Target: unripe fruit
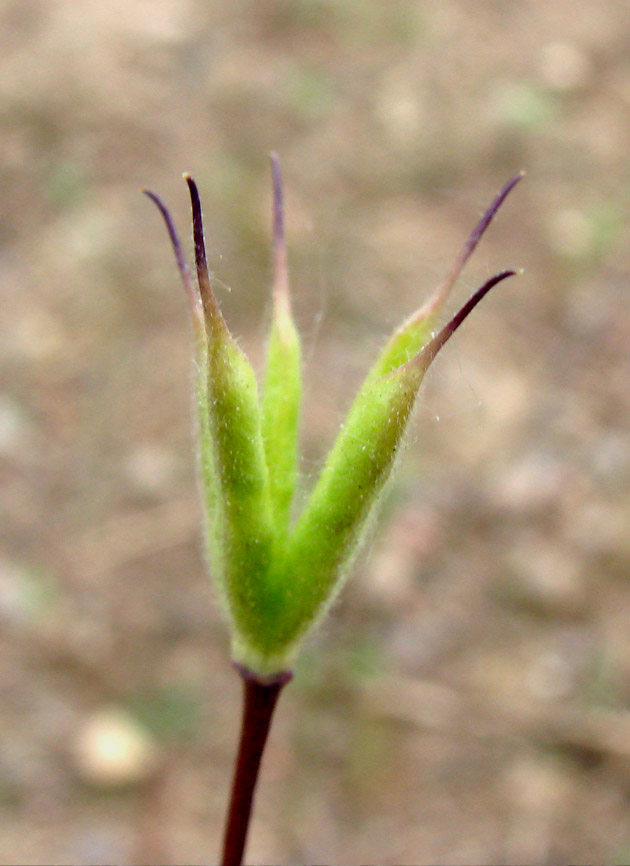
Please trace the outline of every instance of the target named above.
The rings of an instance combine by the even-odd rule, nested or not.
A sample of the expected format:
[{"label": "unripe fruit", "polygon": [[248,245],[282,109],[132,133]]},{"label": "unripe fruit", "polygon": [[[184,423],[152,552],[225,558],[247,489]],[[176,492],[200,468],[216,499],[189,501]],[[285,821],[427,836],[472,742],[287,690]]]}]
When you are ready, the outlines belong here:
[{"label": "unripe fruit", "polygon": [[230,626],[233,660],[263,681],[290,670],[303,638],[323,615],[340,588],[393,471],[425,373],[433,358],[480,300],[495,285],[516,272],[507,270],[488,280],[434,337],[431,330],[450,290],[502,202],[523,175],[517,175],[501,191],[479,221],[436,293],[391,336],[363,383],[312,492],[293,527],[290,521],[297,476],[297,447],[301,384],[300,340],[291,313],[284,234],[281,179],[278,158],[273,153],[275,259],[272,321],[262,399],[251,365],[228,330],[213,293],[206,258],[200,202],[195,182],[185,175],[191,195],[198,288],[191,280],[170,215],[158,197],[148,192],[164,217],[193,315],[196,341],[198,428],[210,564]]}]

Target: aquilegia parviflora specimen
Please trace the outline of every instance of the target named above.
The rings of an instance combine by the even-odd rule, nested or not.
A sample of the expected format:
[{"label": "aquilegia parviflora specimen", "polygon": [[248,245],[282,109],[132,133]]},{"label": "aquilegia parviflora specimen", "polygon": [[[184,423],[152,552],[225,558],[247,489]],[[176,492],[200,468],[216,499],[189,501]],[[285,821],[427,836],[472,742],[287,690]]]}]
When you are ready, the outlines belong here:
[{"label": "aquilegia parviflora specimen", "polygon": [[454,283],[505,198],[523,174],[509,181],[486,210],[436,292],[391,335],[359,390],[316,483],[300,514],[292,520],[292,506],[298,475],[298,431],[301,389],[300,341],[291,313],[283,219],[282,188],[278,157],[272,153],[274,200],[274,260],[273,315],[261,395],[252,366],[228,329],[213,292],[205,250],[200,200],[195,182],[185,174],[191,198],[197,282],[190,275],[175,228],[166,208],[156,194],[147,191],[165,220],[192,313],[196,346],[199,453],[207,520],[207,541],[210,566],[229,625],[233,660],[245,682],[245,707],[241,743],[224,844],[224,863],[241,863],[259,764],[277,696],[289,677],[301,643],[327,610],[344,581],[368,523],[396,463],[425,372],[439,351],[486,293],[516,271],[503,271],[485,282],[442,329],[434,333],[437,318]]}]

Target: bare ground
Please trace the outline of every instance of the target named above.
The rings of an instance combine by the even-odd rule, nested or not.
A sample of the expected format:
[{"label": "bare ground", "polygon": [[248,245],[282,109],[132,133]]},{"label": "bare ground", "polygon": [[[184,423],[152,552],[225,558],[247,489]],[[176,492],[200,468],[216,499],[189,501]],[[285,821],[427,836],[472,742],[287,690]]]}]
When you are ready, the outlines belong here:
[{"label": "bare ground", "polygon": [[307,389],[302,433],[305,487],[318,466],[362,375],[389,330],[424,298],[448,265],[483,206],[515,170],[528,171],[464,275],[450,310],[493,271],[517,265],[526,271],[484,303],[432,369],[414,424],[414,433],[377,533],[328,624],[314,637],[280,706],[263,773],[249,856],[250,862],[624,863],[630,858],[630,558],[629,277],[630,7],[614,0],[456,3],[307,0],[268,2],[5,0],[0,9],[0,283],[3,335],[0,345],[0,808],[0,862],[211,862],[215,859],[236,738],[239,686],[229,664],[226,634],[201,557],[190,416],[190,341],[186,311],[161,224],[137,189],[147,184],[170,202],[183,232],[189,220],[181,171],[192,171],[203,190],[211,255],[228,321],[260,368],[268,304],[270,204],[267,153],[276,148],[284,161],[294,302],[305,339]]}]

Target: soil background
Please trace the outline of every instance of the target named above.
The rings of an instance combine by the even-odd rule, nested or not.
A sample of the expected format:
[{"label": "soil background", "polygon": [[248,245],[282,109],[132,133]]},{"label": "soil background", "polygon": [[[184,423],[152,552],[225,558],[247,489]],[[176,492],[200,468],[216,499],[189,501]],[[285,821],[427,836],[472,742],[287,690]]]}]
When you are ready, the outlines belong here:
[{"label": "soil background", "polygon": [[627,863],[630,858],[630,318],[628,296],[630,269],[630,4],[617,0],[374,2],[370,0],[160,0],[4,0],[0,5],[0,510],[0,862],[202,863],[216,860],[237,734],[240,686],[229,662],[227,635],[204,564],[192,441],[191,337],[186,307],[163,226],[139,188],[149,186],[169,203],[190,253],[188,204],[181,171],[191,171],[202,189],[210,258],[225,316],[259,371],[263,363],[271,271],[269,151],[276,148],[283,162],[293,299],[304,339],[306,388],[302,428],[304,488],[316,473],[362,377],[386,336],[436,285],[490,198],[515,171],[526,170],[448,302],[447,316],[490,274],[512,265],[526,270],[486,299],[429,371],[404,460],[384,505],[381,521],[332,615],[309,643],[280,704],[262,775],[248,853],[249,862]]}]

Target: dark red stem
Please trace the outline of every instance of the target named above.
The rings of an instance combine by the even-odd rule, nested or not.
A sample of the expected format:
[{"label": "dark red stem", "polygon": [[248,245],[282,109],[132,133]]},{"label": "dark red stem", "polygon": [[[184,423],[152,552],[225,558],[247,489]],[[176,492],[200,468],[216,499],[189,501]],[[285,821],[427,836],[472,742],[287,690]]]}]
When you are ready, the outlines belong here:
[{"label": "dark red stem", "polygon": [[237,670],[243,679],[243,712],[239,747],[229,807],[226,820],[223,848],[222,866],[242,866],[255,791],[262,757],[276,704],[281,690],[292,677],[290,672],[284,673],[270,681],[262,681],[254,677],[252,673],[236,665]]}]

